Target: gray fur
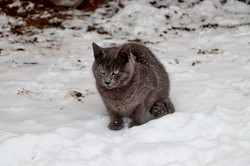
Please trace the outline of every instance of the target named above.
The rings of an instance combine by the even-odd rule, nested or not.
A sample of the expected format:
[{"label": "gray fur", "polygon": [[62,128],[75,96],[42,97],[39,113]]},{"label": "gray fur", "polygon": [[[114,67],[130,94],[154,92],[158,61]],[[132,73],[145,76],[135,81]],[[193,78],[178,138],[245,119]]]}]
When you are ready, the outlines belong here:
[{"label": "gray fur", "polygon": [[[147,114],[151,113],[155,119],[168,114],[174,112],[174,107],[169,98],[169,80],[168,75],[163,66],[149,49],[142,45],[134,43],[130,43],[117,47],[103,48],[94,43],[92,43],[95,60],[93,66],[93,71],[96,81],[97,88],[105,104],[111,120],[109,127],[112,130],[119,130],[123,128],[123,117],[130,117],[132,120],[130,127],[143,124],[147,122]],[[119,75],[114,75],[113,71],[119,69],[120,71]],[[101,69],[106,73],[104,75],[98,71]]]}]

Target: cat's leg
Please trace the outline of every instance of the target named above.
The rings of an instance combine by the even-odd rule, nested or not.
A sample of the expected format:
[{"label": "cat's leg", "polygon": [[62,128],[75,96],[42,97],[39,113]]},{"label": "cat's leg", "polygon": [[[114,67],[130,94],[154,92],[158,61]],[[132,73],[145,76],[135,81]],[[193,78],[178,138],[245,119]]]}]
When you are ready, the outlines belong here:
[{"label": "cat's leg", "polygon": [[174,113],[175,110],[173,105],[170,99],[167,99],[167,100],[160,102],[158,102],[154,103],[152,107],[151,108],[150,112],[155,118],[159,118],[165,115],[169,114]]},{"label": "cat's leg", "polygon": [[124,126],[123,121],[123,117],[114,112],[110,111],[109,112],[108,110],[109,114],[111,120],[109,126],[108,126],[110,130],[121,130]]},{"label": "cat's leg", "polygon": [[146,109],[144,105],[142,104],[138,106],[137,106],[133,113],[132,113],[131,117],[132,121],[129,127],[138,126],[143,124],[146,123]]}]

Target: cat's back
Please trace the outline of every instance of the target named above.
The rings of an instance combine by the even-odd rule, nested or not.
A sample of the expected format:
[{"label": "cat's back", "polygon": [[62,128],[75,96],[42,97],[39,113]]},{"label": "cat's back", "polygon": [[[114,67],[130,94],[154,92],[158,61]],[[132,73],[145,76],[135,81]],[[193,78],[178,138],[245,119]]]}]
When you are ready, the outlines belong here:
[{"label": "cat's back", "polygon": [[[131,50],[132,53],[135,58],[136,63],[139,64],[140,68],[140,72],[143,73],[141,79],[144,81],[148,81],[144,79],[146,78],[150,78],[151,82],[156,82],[158,88],[161,89],[167,94],[168,94],[169,84],[169,80],[168,75],[164,67],[156,57],[151,51],[150,49],[140,44],[134,43],[129,43]],[[165,90],[164,91],[163,89],[164,86],[167,89]]]},{"label": "cat's back", "polygon": [[130,45],[131,51],[132,53],[135,58],[135,61],[138,63],[142,64],[146,66],[150,66],[154,65],[158,66],[162,66],[160,62],[159,62],[155,56],[151,51],[150,49],[143,45],[136,43],[128,43],[129,47]]}]

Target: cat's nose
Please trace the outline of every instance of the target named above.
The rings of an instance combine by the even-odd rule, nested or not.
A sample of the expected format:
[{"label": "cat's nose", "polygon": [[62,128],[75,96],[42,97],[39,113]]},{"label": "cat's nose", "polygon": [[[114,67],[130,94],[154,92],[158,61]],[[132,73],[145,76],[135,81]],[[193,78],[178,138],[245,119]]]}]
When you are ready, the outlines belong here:
[{"label": "cat's nose", "polygon": [[108,85],[112,82],[108,81],[109,82],[106,81],[105,80],[105,84]]}]

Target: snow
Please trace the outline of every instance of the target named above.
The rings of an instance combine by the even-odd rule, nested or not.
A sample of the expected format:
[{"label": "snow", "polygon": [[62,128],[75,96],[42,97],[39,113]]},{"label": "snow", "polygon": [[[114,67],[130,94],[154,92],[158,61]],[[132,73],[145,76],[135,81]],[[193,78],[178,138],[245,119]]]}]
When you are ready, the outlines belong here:
[{"label": "snow", "polygon": [[[166,8],[156,8],[145,0],[124,1],[126,7],[113,16],[104,16],[100,14],[106,9],[99,9],[89,17],[80,16],[86,14],[76,10],[74,19],[63,22],[67,29],[46,29],[32,36],[15,36],[9,32],[8,21],[14,22],[15,20],[4,15],[0,15],[1,31],[4,35],[0,38],[0,129],[0,166],[58,166],[107,165],[125,166],[129,165],[146,166],[225,166],[249,166],[250,158],[250,57],[250,6],[241,2],[231,0],[223,5],[216,0],[204,1],[190,7],[187,3],[166,2]],[[138,127],[126,128],[120,131],[112,131],[108,129],[109,118],[96,88],[91,69],[93,61],[91,43],[96,42],[103,47],[123,43],[140,38],[156,55],[168,71],[171,83],[171,97],[176,108],[176,112]],[[96,32],[86,32],[88,24],[103,28],[110,34],[100,34]],[[193,28],[196,30],[173,30],[172,27],[182,27]],[[201,28],[207,24],[219,24],[217,28]],[[79,92],[83,95],[76,97],[75,92]],[[81,29],[70,29],[74,26],[83,28]]]}]

